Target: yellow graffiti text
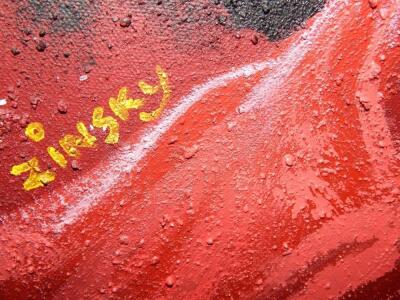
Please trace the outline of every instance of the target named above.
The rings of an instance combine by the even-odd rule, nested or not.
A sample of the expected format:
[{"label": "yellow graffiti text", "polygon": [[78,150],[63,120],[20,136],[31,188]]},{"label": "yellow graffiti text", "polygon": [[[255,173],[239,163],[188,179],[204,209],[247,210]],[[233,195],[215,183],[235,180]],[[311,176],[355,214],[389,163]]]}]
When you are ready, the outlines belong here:
[{"label": "yellow graffiti text", "polygon": [[139,82],[139,87],[144,94],[154,95],[161,87],[162,93],[162,98],[160,104],[158,108],[151,112],[141,112],[139,115],[140,120],[144,122],[148,122],[156,120],[160,117],[168,102],[171,96],[171,90],[169,86],[167,73],[163,71],[161,67],[157,65],[156,72],[160,81],[159,86],[153,87],[143,82],[143,81]]},{"label": "yellow graffiti text", "polygon": [[137,109],[143,106],[144,100],[142,99],[137,99],[127,98],[128,89],[125,87],[120,89],[117,99],[112,97],[109,100],[109,106],[116,116],[125,121],[129,118],[129,110],[132,109]]},{"label": "yellow graffiti text", "polygon": [[60,167],[65,168],[66,168],[68,162],[63,154],[60,152],[55,148],[51,146],[47,148],[47,151],[49,155]]},{"label": "yellow graffiti text", "polygon": [[42,124],[38,122],[32,122],[26,127],[25,131],[25,135],[30,139],[35,142],[39,142],[44,139],[45,135],[45,132]]},{"label": "yellow graffiti text", "polygon": [[101,107],[96,107],[93,112],[92,119],[92,123],[94,127],[99,128],[107,128],[109,129],[109,133],[105,140],[105,143],[110,144],[114,144],[118,143],[119,139],[119,125],[115,118],[109,116],[107,117],[103,117],[104,113],[104,109]]},{"label": "yellow graffiti text", "polygon": [[76,127],[81,136],[67,134],[63,138],[58,141],[60,145],[67,154],[72,157],[78,157],[80,154],[78,148],[89,148],[94,147],[95,143],[97,139],[89,133],[86,127],[82,122],[78,122]]},{"label": "yellow graffiti text", "polygon": [[28,177],[23,184],[24,189],[28,191],[41,187],[42,187],[55,180],[56,176],[54,172],[48,170],[42,173],[39,166],[39,160],[35,157],[30,160],[21,164],[13,166],[10,173],[15,176],[19,176],[24,173],[29,172],[29,176]]},{"label": "yellow graffiti text", "polygon": [[[60,167],[64,169],[68,166],[68,161],[64,154],[70,157],[78,157],[81,155],[80,148],[92,148],[96,146],[97,138],[91,134],[83,122],[79,122],[75,125],[79,135],[73,134],[67,134],[61,138],[58,142],[64,153],[52,146],[47,146],[47,153],[54,162]],[[158,106],[155,110],[148,112],[139,112],[138,117],[140,121],[147,122],[153,121],[159,118],[165,109],[171,97],[171,91],[168,80],[168,74],[157,64],[156,71],[159,83],[154,85],[149,84],[142,80],[138,81],[137,85],[143,96],[151,96],[161,94],[161,99]],[[19,176],[29,171],[29,176],[23,184],[23,188],[27,191],[42,187],[55,180],[56,176],[55,172],[50,170],[42,172],[39,167],[39,162],[38,158],[34,157],[32,159],[19,165],[12,166],[10,173],[15,176]],[[132,98],[128,96],[129,91],[127,87],[123,87],[119,89],[117,97],[110,97],[108,103],[111,110],[116,116],[123,121],[129,120],[131,110],[137,110],[144,106],[146,99],[142,97],[136,98]],[[107,144],[118,144],[120,136],[120,128],[117,119],[111,116],[104,116],[104,108],[100,106],[94,108],[91,121],[92,128],[100,128],[109,132],[104,141]],[[40,142],[45,139],[45,131],[43,125],[38,122],[32,122],[25,128],[25,135],[31,140],[35,142]]]}]

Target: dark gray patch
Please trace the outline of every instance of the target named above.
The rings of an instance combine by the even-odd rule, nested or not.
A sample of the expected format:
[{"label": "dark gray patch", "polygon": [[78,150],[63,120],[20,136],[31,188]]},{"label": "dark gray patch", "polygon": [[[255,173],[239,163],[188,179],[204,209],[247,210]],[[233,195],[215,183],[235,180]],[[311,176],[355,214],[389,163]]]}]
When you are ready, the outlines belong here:
[{"label": "dark gray patch", "polygon": [[41,26],[45,26],[49,28],[51,32],[73,32],[82,30],[93,21],[93,16],[97,12],[97,8],[95,1],[85,0],[27,0],[20,3],[17,12],[17,20],[19,28],[23,30],[32,26],[38,27]]},{"label": "dark gray patch", "polygon": [[[207,1],[193,0],[147,0],[143,1],[131,1],[131,9],[141,15],[146,16],[146,22],[153,23],[152,27],[156,28],[160,32],[160,36],[167,35],[177,43],[177,49],[186,49],[189,47],[195,48],[202,47],[217,48],[220,42],[218,34],[222,26],[229,28],[232,24],[227,15],[225,7]],[[199,26],[209,26],[211,23],[215,28],[209,28],[209,35],[203,35],[199,34]],[[180,47],[181,43],[184,46]]]},{"label": "dark gray patch", "polygon": [[323,8],[326,0],[222,0],[213,0],[215,4],[223,4],[232,16],[234,24],[241,28],[250,28],[265,34],[271,40],[278,40],[286,37],[292,32],[297,29],[309,18]]}]

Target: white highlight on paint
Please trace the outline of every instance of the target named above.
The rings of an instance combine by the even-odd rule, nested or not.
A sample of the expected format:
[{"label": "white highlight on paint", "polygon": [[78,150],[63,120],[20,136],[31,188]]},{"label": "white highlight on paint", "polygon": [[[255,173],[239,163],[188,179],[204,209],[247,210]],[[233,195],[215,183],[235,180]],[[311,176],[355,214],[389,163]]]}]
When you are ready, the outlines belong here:
[{"label": "white highlight on paint", "polygon": [[88,75],[84,74],[86,75],[81,75],[79,78],[80,81],[84,81],[88,79]]},{"label": "white highlight on paint", "polygon": [[[271,97],[269,89],[274,89],[290,74],[301,61],[313,43],[313,39],[318,37],[318,35],[326,26],[330,26],[329,20],[333,19],[343,8],[339,6],[340,0],[330,2],[308,31],[307,40],[300,37],[299,41],[292,46],[284,56],[274,60],[250,64],[240,68],[216,77],[201,85],[194,87],[190,93],[179,100],[177,106],[166,112],[160,122],[149,129],[139,140],[136,144],[128,147],[123,147],[123,150],[116,159],[103,168],[108,172],[97,172],[89,178],[80,178],[77,185],[71,184],[64,189],[70,194],[82,196],[77,203],[71,204],[56,224],[52,227],[55,232],[62,232],[65,226],[74,223],[81,216],[98,203],[109,190],[119,182],[124,172],[130,173],[137,165],[157,143],[161,136],[166,133],[179,118],[186,113],[188,109],[200,100],[211,91],[227,84],[233,80],[242,77],[248,77],[268,68],[272,70],[255,89],[246,102],[240,107],[240,111],[248,111]],[[62,196],[56,192],[55,196],[60,200]]]},{"label": "white highlight on paint", "polygon": [[3,106],[7,104],[7,100],[5,99],[0,99],[0,106]]},{"label": "white highlight on paint", "polygon": [[275,68],[265,77],[261,81],[252,91],[245,102],[239,106],[239,110],[241,113],[250,111],[256,107],[270,102],[266,100],[273,98],[275,90],[283,83],[287,81],[292,73],[301,62],[319,35],[322,30],[331,25],[328,21],[334,18],[337,13],[343,9],[337,1],[332,1],[324,11],[322,15],[317,18],[311,28],[300,37],[300,42],[291,47],[288,51],[275,60]]},{"label": "white highlight on paint", "polygon": [[[147,133],[142,136],[136,144],[123,150],[118,156],[116,160],[112,161],[108,167],[104,167],[108,172],[95,174],[95,179],[81,178],[78,186],[69,186],[64,190],[74,195],[78,195],[83,194],[80,200],[76,203],[71,205],[59,221],[52,229],[56,232],[61,232],[65,225],[71,224],[75,222],[79,216],[85,213],[103,197],[107,192],[111,188],[119,181],[124,172],[129,173],[147,153],[151,149],[156,145],[159,139],[191,106],[203,98],[210,91],[227,84],[233,80],[242,77],[248,77],[267,68],[269,66],[273,66],[268,62],[251,64],[217,77],[204,84],[195,87],[190,94],[182,98],[177,106],[165,113],[165,117],[157,124],[150,128]],[[85,191],[82,190],[81,186],[85,186]],[[113,170],[115,170],[112,175],[109,173]],[[90,189],[90,193],[84,192]],[[60,199],[60,195],[54,195]]]}]

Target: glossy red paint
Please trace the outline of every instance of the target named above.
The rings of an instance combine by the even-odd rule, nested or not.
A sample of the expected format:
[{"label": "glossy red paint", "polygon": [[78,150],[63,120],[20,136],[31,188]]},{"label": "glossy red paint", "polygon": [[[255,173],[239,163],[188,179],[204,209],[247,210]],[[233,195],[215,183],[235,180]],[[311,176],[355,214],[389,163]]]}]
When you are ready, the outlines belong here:
[{"label": "glossy red paint", "polygon": [[[127,4],[99,5],[95,11],[87,10],[92,21],[54,29],[46,21],[37,26],[28,19],[20,19],[17,3],[1,3],[1,46],[0,95],[8,104],[1,106],[0,181],[0,298],[5,299],[320,299],[347,297],[360,298],[397,299],[400,287],[399,150],[400,131],[399,80],[400,4],[396,1],[331,1],[300,30],[284,41],[271,43],[250,30],[237,30],[205,22],[176,24],[162,15],[153,19],[139,4],[134,10]],[[144,79],[153,84],[157,83],[155,65],[160,65],[169,75],[172,97],[160,119],[152,123],[138,121],[137,112],[156,108],[160,99],[156,94],[126,122],[120,122],[121,141],[114,147],[103,143],[106,133],[94,131],[99,140],[96,149],[82,149],[82,156],[76,160],[80,170],[58,168],[46,153],[46,146],[56,145],[61,137],[74,131],[78,120],[90,124],[93,109],[97,106],[108,107],[108,98],[117,96],[120,87],[127,86],[135,98],[139,93],[137,82]],[[21,188],[25,177],[10,176],[10,167],[33,157],[41,158],[41,166],[55,169],[58,178],[46,187],[27,192]],[[29,142],[24,135],[25,126],[35,120],[45,126],[46,138],[38,143]]]}]

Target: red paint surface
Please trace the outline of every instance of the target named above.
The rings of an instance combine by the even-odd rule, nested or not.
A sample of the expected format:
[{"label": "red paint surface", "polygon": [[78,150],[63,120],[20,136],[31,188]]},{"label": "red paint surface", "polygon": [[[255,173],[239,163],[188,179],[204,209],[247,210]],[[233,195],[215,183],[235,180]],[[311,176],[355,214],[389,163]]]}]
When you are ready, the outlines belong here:
[{"label": "red paint surface", "polygon": [[[399,291],[399,198],[399,131],[399,4],[395,1],[380,1],[375,9],[365,1],[351,1],[347,4],[330,1],[324,10],[309,21],[305,29],[278,43],[271,43],[261,38],[256,46],[250,41],[254,33],[249,30],[236,31],[216,25],[184,24],[181,32],[161,25],[162,19],[150,19],[141,11],[133,11],[134,26],[124,28],[110,20],[112,16],[124,17],[128,7],[101,7],[96,23],[87,31],[51,34],[39,39],[36,32],[28,36],[17,28],[14,4],[0,3],[2,14],[1,55],[4,59],[0,73],[0,98],[8,98],[8,104],[1,107],[0,230],[0,297],[6,299],[106,299],[111,298],[156,299],[322,299],[350,294],[361,299],[365,290],[383,300]],[[144,124],[134,117],[121,125],[121,142],[115,147],[100,142],[96,149],[81,150],[80,171],[57,169],[57,180],[46,187],[29,193],[22,190],[23,178],[9,175],[10,167],[34,156],[40,157],[43,165],[56,166],[46,155],[46,146],[56,144],[60,137],[74,131],[77,120],[89,123],[93,108],[99,105],[106,107],[109,97],[117,95],[119,88],[126,86],[136,93],[136,83],[143,78],[156,84],[155,67],[159,63],[170,76],[172,99],[160,121],[188,94],[213,78],[250,63],[269,61],[271,66],[250,76],[242,76],[209,90],[175,122],[130,172],[122,173],[118,160],[141,143],[140,136],[151,131],[154,124]],[[46,140],[36,144],[25,140],[22,129],[33,120],[45,124]],[[101,174],[118,179],[105,189],[98,181]],[[35,39],[46,41],[48,48],[43,52],[37,52]],[[292,49],[302,43],[307,46],[302,59]],[[95,61],[86,81],[79,81],[91,60]],[[57,106],[61,100],[67,105],[67,114],[59,114]],[[144,109],[156,108],[159,99],[155,95]],[[83,199],[93,199],[92,206],[82,211]],[[31,106],[32,96],[41,99],[36,109]],[[11,47],[21,48],[21,54],[12,56]],[[245,103],[255,103],[250,112],[242,108]],[[96,135],[103,141],[105,135],[97,130]],[[62,55],[65,51],[72,53],[67,59]],[[25,47],[20,39],[28,39]]]}]

